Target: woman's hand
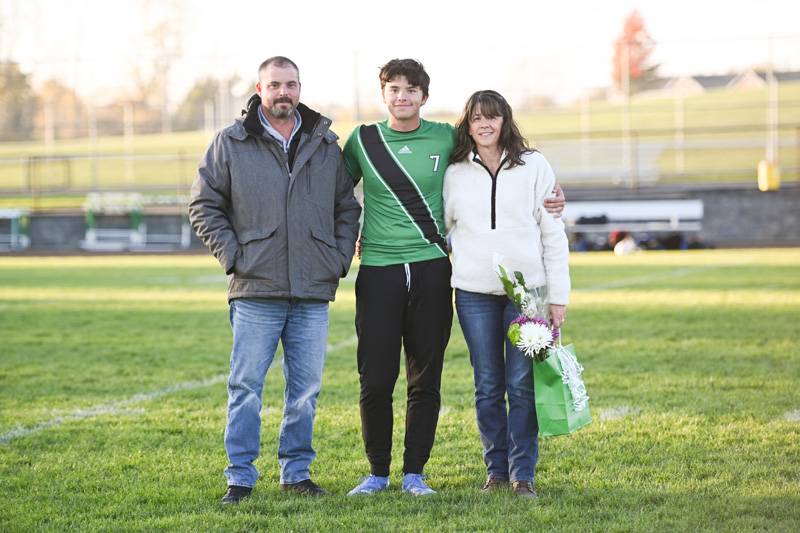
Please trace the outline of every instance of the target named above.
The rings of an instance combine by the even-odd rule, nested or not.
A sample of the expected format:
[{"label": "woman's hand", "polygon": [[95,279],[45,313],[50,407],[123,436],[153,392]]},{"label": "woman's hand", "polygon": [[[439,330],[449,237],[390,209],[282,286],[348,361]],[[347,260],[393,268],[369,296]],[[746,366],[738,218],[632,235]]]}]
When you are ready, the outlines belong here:
[{"label": "woman's hand", "polygon": [[544,203],[545,209],[555,218],[560,218],[566,202],[564,193],[559,184],[557,184],[553,190],[554,197],[545,198]]},{"label": "woman's hand", "polygon": [[550,319],[551,323],[554,328],[560,328],[565,321],[566,315],[566,305],[549,304],[550,315]]}]

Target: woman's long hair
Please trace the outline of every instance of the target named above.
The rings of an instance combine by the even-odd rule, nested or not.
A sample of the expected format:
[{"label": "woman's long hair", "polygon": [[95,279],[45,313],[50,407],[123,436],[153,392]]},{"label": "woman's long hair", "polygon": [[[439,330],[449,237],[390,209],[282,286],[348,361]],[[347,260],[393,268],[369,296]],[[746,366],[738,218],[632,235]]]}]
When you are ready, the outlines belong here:
[{"label": "woman's long hair", "polygon": [[498,92],[491,90],[482,90],[472,94],[465,105],[463,113],[456,124],[456,145],[451,155],[450,162],[454,163],[462,161],[471,155],[476,146],[469,133],[470,123],[470,118],[479,106],[482,115],[489,117],[501,116],[503,120],[499,140],[500,150],[505,150],[507,155],[509,168],[525,164],[521,157],[525,153],[532,151],[526,140],[521,134],[517,125],[514,121],[511,108],[504,98]]}]

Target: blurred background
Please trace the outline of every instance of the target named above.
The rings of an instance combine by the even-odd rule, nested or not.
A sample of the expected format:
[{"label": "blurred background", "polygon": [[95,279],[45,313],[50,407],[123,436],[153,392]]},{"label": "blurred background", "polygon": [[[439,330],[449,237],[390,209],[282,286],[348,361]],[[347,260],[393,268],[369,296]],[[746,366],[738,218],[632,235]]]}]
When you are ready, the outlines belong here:
[{"label": "blurred background", "polygon": [[505,0],[401,4],[361,1],[269,3],[241,0],[220,3],[195,0],[129,0],[57,2],[50,0],[0,0],[0,251],[168,251],[200,248],[185,219],[185,202],[198,162],[213,134],[236,118],[254,87],[258,64],[270,55],[287,55],[300,65],[303,102],[334,119],[333,129],[344,139],[359,122],[384,119],[377,76],[380,65],[395,56],[421,59],[432,78],[430,99],[422,114],[430,120],[455,121],[467,97],[477,89],[495,88],[509,98],[524,135],[550,160],[569,197],[566,217],[574,250],[610,249],[625,239],[628,248],[800,245],[800,29],[800,3],[788,1],[653,1],[561,2],[556,5]]}]

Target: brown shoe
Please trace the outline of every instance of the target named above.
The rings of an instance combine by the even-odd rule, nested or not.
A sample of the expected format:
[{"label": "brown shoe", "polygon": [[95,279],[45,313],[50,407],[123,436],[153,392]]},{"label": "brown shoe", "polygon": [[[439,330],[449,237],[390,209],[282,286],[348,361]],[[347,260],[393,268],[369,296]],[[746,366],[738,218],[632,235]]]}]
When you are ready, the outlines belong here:
[{"label": "brown shoe", "polygon": [[486,493],[495,491],[507,488],[510,482],[506,479],[495,477],[489,476],[482,487],[481,491]]},{"label": "brown shoe", "polygon": [[534,499],[539,498],[531,482],[523,481],[514,481],[511,483],[512,491],[519,496],[526,498]]}]

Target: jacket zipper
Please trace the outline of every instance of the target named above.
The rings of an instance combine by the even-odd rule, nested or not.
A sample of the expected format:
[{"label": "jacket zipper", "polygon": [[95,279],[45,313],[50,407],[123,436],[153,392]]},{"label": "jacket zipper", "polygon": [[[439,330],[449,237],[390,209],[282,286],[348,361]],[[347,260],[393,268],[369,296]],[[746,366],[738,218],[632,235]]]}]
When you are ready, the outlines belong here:
[{"label": "jacket zipper", "polygon": [[492,230],[496,229],[496,198],[497,178],[501,170],[507,161],[507,157],[504,157],[501,161],[498,167],[497,172],[493,174],[489,168],[482,162],[476,154],[473,158],[473,161],[481,165],[487,172],[490,176],[492,181],[491,198],[491,228]]}]

